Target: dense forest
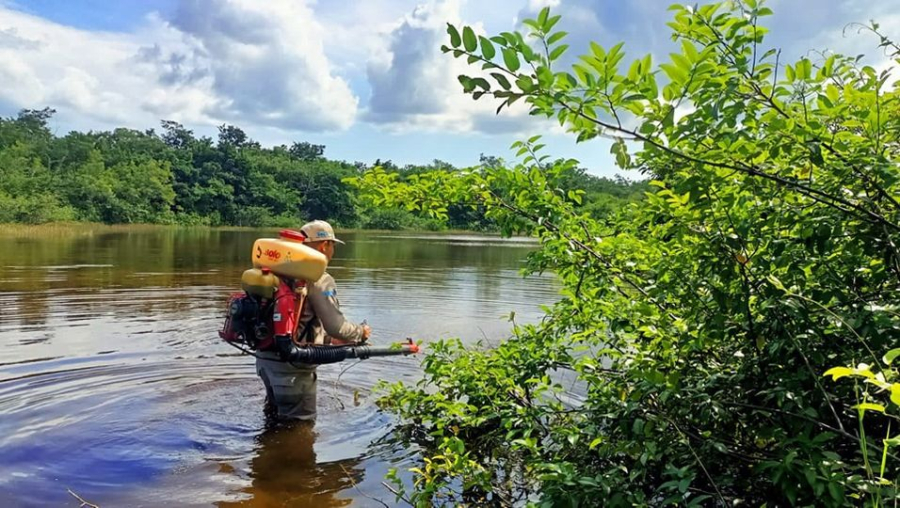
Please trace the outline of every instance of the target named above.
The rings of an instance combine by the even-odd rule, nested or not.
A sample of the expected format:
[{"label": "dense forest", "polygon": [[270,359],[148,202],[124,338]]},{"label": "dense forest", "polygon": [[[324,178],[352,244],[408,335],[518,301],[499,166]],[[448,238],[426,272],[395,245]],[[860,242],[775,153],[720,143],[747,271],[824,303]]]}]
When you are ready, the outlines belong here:
[{"label": "dense forest", "polygon": [[[399,166],[390,161],[375,160],[372,164],[329,160],[324,156],[325,146],[301,142],[264,149],[237,126],[220,125],[218,139],[199,137],[178,122],[162,121],[161,131],[118,128],[111,132],[71,132],[63,137],[54,136],[49,125],[55,110],[47,109],[22,111],[15,117],[0,119],[0,223],[40,223],[62,221],[204,225],[266,226],[293,225],[312,218],[324,218],[339,226],[384,229],[460,229],[493,230],[495,226],[480,209],[458,204],[449,206],[450,221],[438,221],[402,207],[381,207],[361,202],[347,180],[372,167],[380,167],[404,181],[420,173],[433,171],[458,172],[451,164],[437,160],[427,166]],[[640,198],[647,189],[646,183],[596,177],[576,166],[567,175],[564,190],[585,189],[584,210],[594,216],[603,216],[626,202]],[[482,155],[480,163],[484,166],[503,165],[502,159]]]}]

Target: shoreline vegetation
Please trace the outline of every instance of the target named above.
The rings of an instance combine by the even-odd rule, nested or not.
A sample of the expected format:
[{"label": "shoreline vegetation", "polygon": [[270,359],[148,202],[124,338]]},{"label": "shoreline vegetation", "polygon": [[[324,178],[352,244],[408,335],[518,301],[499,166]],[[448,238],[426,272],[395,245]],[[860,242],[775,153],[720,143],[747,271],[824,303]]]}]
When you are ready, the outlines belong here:
[{"label": "shoreline vegetation", "polygon": [[[38,224],[14,223],[0,223],[0,237],[14,237],[56,235],[69,235],[73,236],[103,233],[146,231],[169,229],[180,230],[250,231],[263,229],[270,230],[274,233],[283,228],[299,228],[301,224],[282,226],[217,226],[189,224],[158,224],[146,223],[124,224],[109,224],[93,222],[83,222],[66,221],[62,222],[50,222]],[[439,230],[419,229],[401,229],[340,228],[337,232],[391,232],[424,233],[441,235],[468,234],[494,236],[500,236],[496,231],[477,231],[462,229],[443,229]]]},{"label": "shoreline vegetation", "polygon": [[[71,132],[63,136],[54,135],[50,126],[55,110],[48,108],[22,111],[15,117],[0,118],[0,223],[42,224],[51,223],[156,224],[200,226],[289,227],[314,219],[325,219],[341,229],[498,231],[496,222],[485,215],[484,208],[460,201],[437,204],[448,220],[435,220],[431,211],[403,205],[391,206],[361,197],[356,182],[365,172],[376,168],[394,177],[399,184],[418,181],[422,175],[437,172],[450,176],[506,165],[504,159],[483,154],[475,168],[459,168],[438,159],[427,165],[398,165],[389,160],[347,162],[325,158],[325,146],[301,142],[267,148],[249,138],[243,130],[233,125],[221,125],[217,138],[199,137],[177,122],[162,120],[160,131],[119,128],[109,131]],[[647,182],[593,176],[585,168],[573,166],[561,181],[561,192],[585,191],[582,210],[593,218],[603,217],[627,204],[642,199],[649,187]]]}]

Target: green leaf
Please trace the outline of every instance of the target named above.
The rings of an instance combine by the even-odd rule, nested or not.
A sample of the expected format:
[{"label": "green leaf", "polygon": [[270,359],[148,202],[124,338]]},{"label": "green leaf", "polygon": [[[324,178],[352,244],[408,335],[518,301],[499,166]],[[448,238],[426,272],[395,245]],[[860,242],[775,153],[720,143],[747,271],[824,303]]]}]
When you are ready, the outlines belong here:
[{"label": "green leaf", "polygon": [[481,88],[486,91],[490,91],[490,86],[489,82],[485,79],[480,77],[477,77],[472,79],[472,84]]},{"label": "green leaf", "polygon": [[666,105],[667,112],[663,119],[661,122],[662,127],[666,128],[670,128],[674,126],[674,118],[675,108],[670,105]]},{"label": "green leaf", "polygon": [[789,64],[785,66],[785,75],[789,83],[790,82],[794,82],[796,78],[795,72],[793,67]]},{"label": "green leaf", "polygon": [[802,80],[806,80],[810,79],[811,75],[811,71],[812,67],[809,59],[803,58],[796,65],[795,72],[796,70],[797,79]]},{"label": "green leaf", "polygon": [[615,142],[611,145],[610,153],[616,156],[616,164],[623,169],[628,169],[631,165],[630,157],[627,151],[627,146],[622,138],[617,138]]},{"label": "green leaf", "polygon": [[660,64],[660,68],[663,70],[673,83],[678,84],[686,82],[688,77],[687,69],[675,65],[669,64],[663,63],[665,64]]},{"label": "green leaf", "polygon": [[520,62],[517,53],[513,50],[509,48],[503,48],[502,53],[504,62],[509,71],[516,72],[520,67]]},{"label": "green leaf", "polygon": [[786,289],[782,282],[776,277],[773,275],[768,275],[766,278],[774,287],[782,291],[786,291]]},{"label": "green leaf", "polygon": [[856,409],[861,413],[868,410],[873,411],[884,413],[886,408],[883,405],[874,403],[861,403],[852,407]]},{"label": "green leaf", "polygon": [[458,31],[454,26],[447,22],[447,32],[450,36],[450,40],[452,48],[458,48],[461,43],[461,39],[460,35]]},{"label": "green leaf", "polygon": [[540,24],[539,24],[537,20],[531,19],[525,19],[521,22],[525,25],[529,27],[534,31],[532,32],[540,32],[541,30]]},{"label": "green leaf", "polygon": [[699,58],[699,54],[694,44],[686,39],[682,39],[682,50],[687,59],[691,62],[696,62]]},{"label": "green leaf", "polygon": [[543,26],[547,21],[549,15],[550,9],[549,7],[543,7],[539,13],[537,18],[537,22],[543,30]]},{"label": "green leaf", "polygon": [[503,37],[498,35],[499,36],[493,36],[489,38],[492,42],[496,44],[504,47],[508,45],[508,41]]},{"label": "green leaf", "polygon": [[543,25],[543,29],[545,33],[549,33],[561,18],[561,15],[555,15],[548,18],[547,22]]},{"label": "green leaf", "polygon": [[489,39],[479,35],[479,37],[482,53],[485,59],[490,60],[494,58],[496,54],[496,50],[494,46]]},{"label": "green leaf", "polygon": [[506,90],[508,90],[512,87],[506,76],[500,73],[491,73],[490,75],[497,81],[500,86]]},{"label": "green leaf", "polygon": [[536,88],[532,79],[527,76],[523,75],[516,80],[516,84],[523,92],[528,93],[532,92]]},{"label": "green leaf", "polygon": [[832,376],[833,381],[837,381],[840,378],[852,375],[854,373],[853,369],[845,367],[835,367],[826,371],[823,375],[826,376]]},{"label": "green leaf", "polygon": [[896,348],[890,350],[884,355],[883,360],[887,365],[891,365],[894,360],[900,355],[900,348]]},{"label": "green leaf", "polygon": [[825,77],[831,77],[833,74],[833,70],[836,59],[835,55],[830,55],[825,61],[822,67],[822,70]]},{"label": "green leaf", "polygon": [[565,31],[561,31],[554,33],[548,37],[546,41],[549,46],[554,44],[569,34]]},{"label": "green leaf", "polygon": [[900,406],[900,384],[896,383],[892,383],[890,390],[891,394],[890,395],[890,400],[896,405]]},{"label": "green leaf", "polygon": [[638,81],[638,75],[641,70],[642,65],[640,60],[636,60],[632,62],[626,75],[627,79],[633,82]]},{"label": "green leaf", "polygon": [[477,39],[475,34],[472,28],[466,25],[463,30],[462,37],[464,46],[467,52],[472,52],[477,49]]},{"label": "green leaf", "polygon": [[[682,69],[687,73],[692,66],[691,62],[684,56],[680,54],[674,53],[670,55],[675,65]],[[687,76],[687,74],[684,75]]]},{"label": "green leaf", "polygon": [[569,47],[566,43],[557,47],[551,52],[549,56],[551,61],[556,61]]}]

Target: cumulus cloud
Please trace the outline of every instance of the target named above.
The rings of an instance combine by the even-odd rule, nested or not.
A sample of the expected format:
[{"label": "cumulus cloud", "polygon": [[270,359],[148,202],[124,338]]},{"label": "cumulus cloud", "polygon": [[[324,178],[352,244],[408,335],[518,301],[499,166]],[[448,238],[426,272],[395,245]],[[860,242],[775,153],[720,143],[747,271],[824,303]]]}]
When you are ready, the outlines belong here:
[{"label": "cumulus cloud", "polygon": [[306,3],[276,0],[263,3],[246,0],[207,2],[196,0],[180,3],[176,16],[169,20],[152,14],[140,28],[130,33],[93,32],[65,26],[0,6],[0,79],[5,84],[0,90],[0,102],[23,108],[53,106],[74,125],[97,126],[90,119],[112,125],[146,127],[165,117],[192,124],[213,125],[228,122],[293,130],[342,130],[353,125],[359,101],[345,80],[333,74],[323,49],[323,31]]},{"label": "cumulus cloud", "polygon": [[[54,24],[39,18],[0,8],[0,31],[14,36],[16,41],[27,40],[27,44],[0,45],[0,81],[4,86],[0,88],[0,98],[6,103],[22,108],[54,107],[62,111],[68,109],[74,114],[107,121],[124,121],[128,119],[128,112],[134,112],[141,85],[147,81],[127,72],[120,72],[117,65],[131,57],[137,45],[122,36],[104,33],[92,34]],[[135,92],[134,97],[127,97],[127,89]]]},{"label": "cumulus cloud", "polygon": [[[499,103],[487,97],[475,102],[469,95],[464,95],[457,79],[460,74],[475,74],[479,69],[441,52],[440,47],[446,40],[446,26],[447,22],[460,25],[460,3],[454,0],[419,5],[382,36],[383,45],[369,60],[367,75],[372,92],[364,117],[368,121],[395,130],[404,131],[424,129],[455,132],[518,133],[533,131],[541,128],[527,117],[527,108],[519,103],[498,117],[495,112]],[[483,31],[477,23],[474,30]]]},{"label": "cumulus cloud", "polygon": [[[382,48],[370,61],[367,74],[372,93],[364,118],[371,122],[400,130],[424,129],[490,133],[562,132],[557,123],[527,116],[527,106],[520,101],[497,117],[494,112],[500,103],[485,96],[478,102],[463,94],[456,78],[460,74],[478,74],[478,68],[439,52],[439,46],[447,41],[445,29],[447,21],[458,25],[462,18],[459,1],[448,0],[421,5],[400,20],[384,34]],[[658,0],[634,0],[630,2],[608,2],[604,0],[520,0],[518,11],[510,10],[517,15],[502,25],[493,27],[494,32],[513,29],[523,30],[522,19],[535,17],[542,8],[549,6],[554,14],[564,16],[557,28],[570,32],[565,41],[571,48],[560,63],[566,65],[573,63],[578,55],[588,50],[591,40],[609,46],[623,40],[629,41],[629,52],[636,57],[650,51],[660,51],[669,40],[665,25],[669,13],[659,7]],[[478,33],[482,24],[469,22]],[[468,4],[462,12],[470,10],[472,6]]]},{"label": "cumulus cloud", "polygon": [[[849,56],[866,55],[864,62],[880,71],[896,66],[893,61],[882,49],[877,48],[878,38],[862,27],[875,20],[880,26],[880,30],[889,37],[897,38],[900,34],[900,4],[893,2],[868,2],[860,0],[844,0],[830,9],[816,9],[811,0],[799,0],[795,3],[777,0],[771,3],[775,13],[771,25],[774,44],[786,50],[782,57],[790,61],[805,56],[814,59],[822,58],[815,52],[837,52]],[[795,19],[803,19],[804,23],[796,23]]]},{"label": "cumulus cloud", "polygon": [[[517,0],[508,5],[470,0],[370,0],[366,2],[328,2],[312,0],[183,0],[169,18],[150,14],[141,25],[126,33],[76,29],[20,12],[13,3],[0,0],[0,114],[9,114],[20,108],[55,107],[64,126],[80,129],[119,126],[145,128],[166,117],[201,129],[226,122],[238,124],[252,132],[341,131],[361,119],[390,131],[513,134],[559,131],[557,124],[530,118],[522,101],[496,116],[497,101],[485,96],[478,102],[463,94],[456,76],[480,72],[477,67],[439,52],[446,40],[445,23],[468,23],[481,33],[482,22],[492,32],[521,28],[521,21],[547,6],[564,17],[557,28],[568,31],[569,62],[588,49],[589,40],[608,46],[624,40],[629,59],[650,52],[659,63],[673,47],[665,22],[672,16],[655,0],[612,2],[604,0]],[[869,54],[878,69],[891,63],[882,55],[876,55],[872,36],[842,33],[846,22],[878,19],[889,36],[900,31],[900,7],[894,2],[841,0],[822,10],[817,0],[769,0],[776,14],[766,22],[773,29],[768,44],[785,48],[781,61],[805,55],[810,48]]]},{"label": "cumulus cloud", "polygon": [[[333,75],[323,48],[324,31],[317,21],[311,8],[304,2],[285,0],[270,0],[264,3],[253,0],[235,0],[211,3],[203,0],[181,2],[178,14],[170,23],[194,47],[190,53],[169,55],[166,64],[173,72],[169,76],[196,79],[209,74],[213,90],[220,99],[211,111],[214,115],[234,120],[250,120],[258,123],[305,130],[340,129],[349,127],[354,121],[358,101],[346,81]],[[189,71],[181,68],[196,60],[204,63],[191,65]]]},{"label": "cumulus cloud", "polygon": [[8,48],[22,50],[32,50],[37,49],[41,46],[38,41],[20,37],[16,28],[12,27],[6,29],[0,30],[0,48]]}]

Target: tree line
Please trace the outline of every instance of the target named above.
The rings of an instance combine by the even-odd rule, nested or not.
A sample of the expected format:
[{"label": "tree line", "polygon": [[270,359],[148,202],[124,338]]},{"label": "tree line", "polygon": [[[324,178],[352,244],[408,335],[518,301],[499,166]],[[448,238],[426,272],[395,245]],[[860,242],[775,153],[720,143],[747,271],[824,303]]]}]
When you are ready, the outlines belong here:
[{"label": "tree line", "polygon": [[[249,137],[243,129],[232,125],[220,125],[217,139],[198,135],[178,122],[163,120],[159,131],[118,128],[112,131],[71,132],[63,136],[55,136],[49,125],[55,110],[47,108],[38,110],[22,110],[16,117],[0,118],[0,223],[39,223],[66,221],[98,222],[111,224],[146,223],[221,226],[289,226],[314,218],[328,219],[338,226],[383,229],[454,229],[493,230],[496,226],[481,210],[463,206],[451,206],[449,221],[434,221],[427,214],[399,207],[374,206],[357,198],[357,190],[347,181],[372,167],[381,167],[404,180],[428,171],[459,172],[453,165],[436,159],[431,165],[399,165],[379,159],[370,164],[326,159],[323,145],[302,142],[265,148]],[[565,185],[585,190],[584,211],[600,217],[628,202],[639,199],[647,188],[645,183],[595,177],[582,168],[573,168]],[[482,156],[480,164],[501,165],[504,160],[491,156]]]}]

